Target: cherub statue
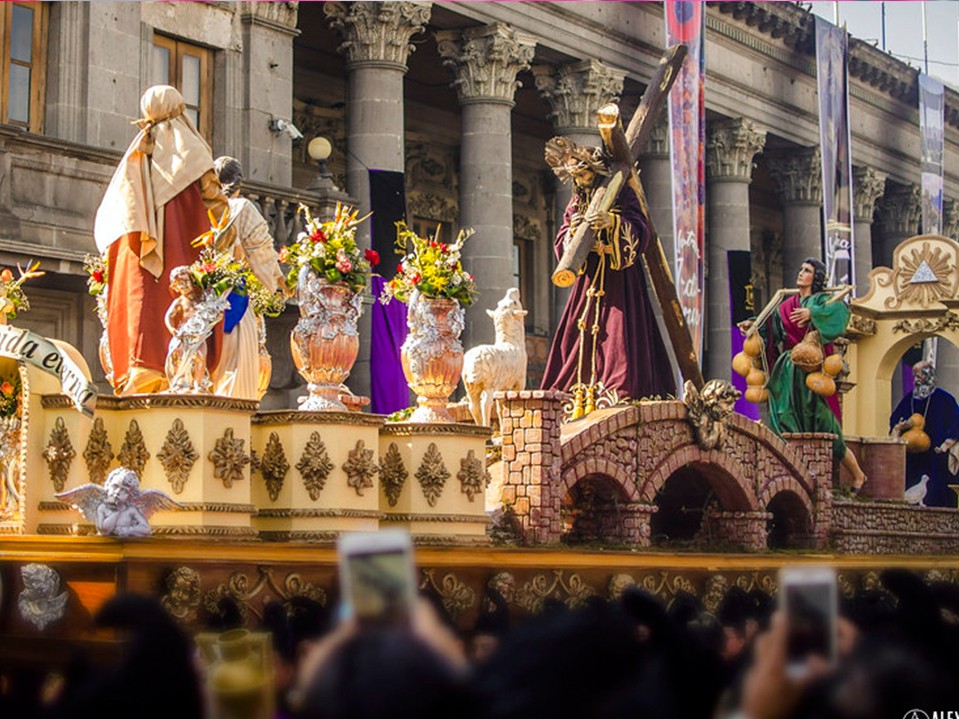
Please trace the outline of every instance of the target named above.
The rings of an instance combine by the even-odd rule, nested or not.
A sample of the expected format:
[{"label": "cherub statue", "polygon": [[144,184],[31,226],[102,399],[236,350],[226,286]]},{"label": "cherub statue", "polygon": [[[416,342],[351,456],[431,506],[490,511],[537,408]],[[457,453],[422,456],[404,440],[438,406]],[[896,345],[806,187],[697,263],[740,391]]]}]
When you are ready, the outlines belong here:
[{"label": "cherub statue", "polygon": [[227,297],[219,297],[213,292],[204,293],[188,266],[179,266],[170,271],[170,291],[178,294],[167,310],[164,320],[172,338],[169,344],[165,365],[165,371],[169,384],[169,392],[184,394],[209,393],[212,385],[207,364],[207,341],[216,325],[222,318],[228,303]]},{"label": "cherub statue", "polygon": [[38,564],[29,564],[22,567],[21,572],[23,587],[17,603],[21,617],[41,631],[48,625],[62,618],[64,614],[69,596],[67,592],[60,593],[60,578],[56,571],[46,565]]},{"label": "cherub statue", "polygon": [[90,483],[56,495],[80,511],[85,518],[95,523],[98,534],[123,538],[152,536],[152,531],[148,519],[156,511],[183,507],[160,490],[149,489],[141,491],[138,477],[135,471],[120,466],[109,473],[103,486]]}]

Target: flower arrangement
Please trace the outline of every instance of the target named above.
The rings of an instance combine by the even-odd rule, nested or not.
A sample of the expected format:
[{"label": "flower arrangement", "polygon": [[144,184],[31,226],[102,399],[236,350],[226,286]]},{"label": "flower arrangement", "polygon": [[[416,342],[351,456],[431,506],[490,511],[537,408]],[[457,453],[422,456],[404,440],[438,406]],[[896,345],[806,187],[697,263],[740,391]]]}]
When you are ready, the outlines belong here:
[{"label": "flower arrangement", "polygon": [[310,267],[320,276],[332,283],[345,282],[353,292],[360,292],[365,288],[373,267],[379,262],[379,254],[372,250],[361,251],[355,240],[356,227],[370,215],[358,219],[358,211],[337,202],[334,218],[324,223],[313,217],[305,205],[299,204],[298,212],[304,214],[307,231],[301,232],[294,243],[281,249],[279,260],[291,267],[287,277],[287,285],[291,290],[297,286],[300,271],[305,267]]},{"label": "flower arrangement", "polygon": [[18,413],[21,384],[19,373],[15,373],[9,378],[3,378],[0,382],[0,417],[6,418],[14,416]]},{"label": "flower arrangement", "polygon": [[9,319],[15,318],[18,312],[29,310],[30,306],[28,299],[22,288],[22,286],[26,280],[42,276],[46,273],[38,271],[39,261],[31,261],[26,270],[18,264],[19,277],[15,278],[12,271],[8,268],[4,268],[0,273],[0,300],[2,304],[0,311]]},{"label": "flower arrangement", "polygon": [[108,276],[107,259],[105,255],[100,256],[87,254],[84,258],[83,266],[88,275],[87,279],[88,291],[91,296],[98,297],[105,291]]},{"label": "flower arrangement", "polygon": [[285,307],[285,299],[281,294],[270,292],[247,265],[232,255],[207,246],[202,249],[199,257],[190,267],[190,271],[198,285],[203,291],[213,291],[218,297],[233,291],[248,295],[251,307],[256,314],[274,317],[279,315]]},{"label": "flower arrangement", "polygon": [[463,269],[461,261],[461,250],[466,240],[475,232],[471,229],[461,230],[453,244],[438,241],[439,225],[433,239],[418,236],[403,221],[397,222],[397,253],[404,255],[397,269],[397,274],[385,285],[383,302],[395,298],[406,303],[415,289],[424,297],[432,299],[454,299],[464,306],[470,306],[476,299],[478,294],[473,276]]}]

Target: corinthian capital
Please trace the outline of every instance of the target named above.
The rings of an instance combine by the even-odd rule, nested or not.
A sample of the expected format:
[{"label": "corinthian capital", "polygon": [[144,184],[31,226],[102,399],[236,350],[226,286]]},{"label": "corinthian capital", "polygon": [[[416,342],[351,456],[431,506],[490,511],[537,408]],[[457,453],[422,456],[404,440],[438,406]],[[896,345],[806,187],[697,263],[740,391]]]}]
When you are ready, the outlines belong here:
[{"label": "corinthian capital", "polygon": [[670,154],[669,121],[666,113],[663,113],[654,125],[643,150],[641,154],[647,157],[663,157],[668,158]]},{"label": "corinthian capital", "polygon": [[412,36],[423,32],[431,14],[432,2],[326,2],[323,7],[331,25],[345,40],[337,49],[347,57],[348,65],[353,66],[365,64],[394,66],[405,71],[408,56],[416,48],[409,42]]},{"label": "corinthian capital", "polygon": [[738,180],[747,182],[751,180],[754,155],[763,150],[766,137],[766,130],[757,127],[752,121],[741,117],[712,123],[709,128],[709,135],[706,147],[706,166],[708,175],[711,180]]},{"label": "corinthian capital", "polygon": [[871,167],[865,166],[853,166],[854,222],[872,223],[877,200],[883,195],[887,175]]},{"label": "corinthian capital", "polygon": [[768,165],[771,178],[779,185],[781,199],[784,204],[810,204],[821,205],[823,201],[822,176],[820,149],[818,145],[800,149],[779,155],[771,159]]},{"label": "corinthian capital", "polygon": [[528,68],[535,49],[535,38],[515,31],[505,24],[497,23],[488,26],[436,32],[438,51],[445,65],[452,68],[457,78],[452,84],[457,90],[460,102],[464,104],[472,101],[497,102],[512,105],[515,90],[520,84],[516,79],[518,73]]},{"label": "corinthian capital", "polygon": [[623,87],[626,72],[611,68],[596,60],[586,60],[556,68],[552,66],[537,66],[533,68],[536,87],[551,106],[550,118],[558,135],[572,132],[596,132],[596,113],[600,107],[611,102],[617,102]]},{"label": "corinthian capital", "polygon": [[878,223],[883,233],[898,236],[904,238],[911,237],[917,233],[921,216],[921,209],[920,188],[916,183],[904,186],[896,186],[887,190],[880,201],[878,207]]}]

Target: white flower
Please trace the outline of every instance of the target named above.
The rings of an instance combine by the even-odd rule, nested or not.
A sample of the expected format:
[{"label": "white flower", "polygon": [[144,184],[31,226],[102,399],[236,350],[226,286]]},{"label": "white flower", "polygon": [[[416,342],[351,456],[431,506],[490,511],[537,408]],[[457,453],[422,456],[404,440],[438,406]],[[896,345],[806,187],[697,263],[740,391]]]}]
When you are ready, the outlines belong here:
[{"label": "white flower", "polygon": [[461,284],[462,280],[461,276],[457,273],[452,276],[451,283],[454,286],[458,286]]},{"label": "white flower", "polygon": [[300,232],[297,237],[297,242],[301,242],[309,238],[309,234],[305,232]]}]

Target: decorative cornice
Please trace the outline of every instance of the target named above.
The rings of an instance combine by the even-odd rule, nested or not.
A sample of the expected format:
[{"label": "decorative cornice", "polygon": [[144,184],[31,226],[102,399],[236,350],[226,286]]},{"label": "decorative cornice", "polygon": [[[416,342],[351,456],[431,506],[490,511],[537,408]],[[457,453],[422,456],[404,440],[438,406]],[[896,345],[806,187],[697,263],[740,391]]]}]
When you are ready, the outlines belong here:
[{"label": "decorative cornice", "polygon": [[251,527],[217,526],[162,526],[153,528],[153,535],[158,536],[192,536],[225,537],[240,539],[255,539],[258,535],[257,530]]},{"label": "decorative cornice", "polygon": [[854,213],[854,222],[872,223],[877,200],[882,196],[885,190],[887,174],[868,166],[853,166]]},{"label": "decorative cornice", "polygon": [[381,427],[385,422],[385,416],[355,412],[312,412],[293,410],[260,411],[251,418],[251,424],[258,425],[289,424],[346,425]]},{"label": "decorative cornice", "polygon": [[[213,396],[143,394],[118,397],[111,395],[98,395],[96,405],[97,409],[122,411],[161,408],[231,410],[252,413],[259,409],[259,401],[235,399]],[[61,409],[74,407],[72,400],[64,395],[42,395],[41,404],[44,409]]]},{"label": "decorative cornice", "polygon": [[609,67],[600,61],[590,59],[558,67],[543,65],[532,67],[537,89],[550,104],[551,110],[548,116],[553,122],[557,134],[568,134],[574,132],[596,132],[596,112],[605,104],[618,102],[627,72]]},{"label": "decorative cornice", "polygon": [[182,512],[203,512],[252,514],[258,511],[254,504],[248,504],[217,502],[181,502],[182,508],[177,511]]},{"label": "decorative cornice", "polygon": [[921,217],[921,207],[920,188],[916,183],[905,186],[898,186],[888,187],[885,193],[879,202],[877,210],[877,217],[878,223],[883,233],[899,236],[904,238],[913,236],[917,234]]},{"label": "decorative cornice", "polygon": [[516,79],[518,73],[528,68],[534,54],[536,39],[532,36],[517,32],[505,24],[496,23],[481,27],[440,31],[435,34],[439,53],[445,65],[452,68],[456,76],[452,86],[456,88],[461,105],[472,102],[503,103],[512,107],[515,90],[522,84]]},{"label": "decorative cornice", "polygon": [[804,204],[821,205],[823,201],[822,172],[819,145],[803,148],[769,157],[768,166],[770,177],[779,185],[780,197],[784,205]]},{"label": "decorative cornice", "polygon": [[298,9],[299,2],[284,1],[286,2],[249,2],[239,3],[241,22],[265,26],[296,37],[301,32],[297,29]]},{"label": "decorative cornice", "polygon": [[[811,14],[792,6],[786,8],[772,7],[772,3],[736,2],[710,2],[708,6],[717,8],[721,14],[730,15],[736,20],[740,21],[775,39],[781,39],[786,46],[795,50],[801,50],[810,46],[814,38],[814,25]],[[707,25],[711,18],[707,13]]]},{"label": "decorative cornice", "polygon": [[340,34],[344,41],[338,48],[339,52],[346,56],[349,68],[367,65],[390,67],[406,72],[408,56],[417,48],[409,40],[415,35],[423,32],[431,16],[432,2],[326,2],[323,9],[329,21],[330,26]]},{"label": "decorative cornice", "polygon": [[743,118],[735,118],[713,123],[709,126],[706,150],[706,165],[708,176],[711,181],[732,180],[749,182],[752,176],[753,160],[756,153],[762,152],[766,138],[766,130],[758,127],[750,120]]},{"label": "decorative cornice", "polygon": [[384,424],[380,431],[381,435],[400,437],[417,436],[439,436],[450,435],[466,437],[481,437],[488,440],[492,433],[490,428],[477,426],[473,424],[459,423],[436,424],[395,422]]},{"label": "decorative cornice", "polygon": [[433,514],[411,513],[398,513],[388,512],[383,515],[381,521],[386,522],[417,522],[440,523],[481,523],[485,524],[489,518],[483,513],[473,515],[467,514]]},{"label": "decorative cornice", "polygon": [[383,513],[372,510],[338,509],[310,508],[294,509],[261,509],[257,514],[258,519],[318,518],[340,518],[379,519],[383,517]]}]

